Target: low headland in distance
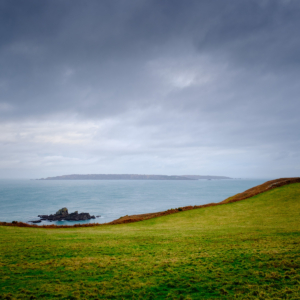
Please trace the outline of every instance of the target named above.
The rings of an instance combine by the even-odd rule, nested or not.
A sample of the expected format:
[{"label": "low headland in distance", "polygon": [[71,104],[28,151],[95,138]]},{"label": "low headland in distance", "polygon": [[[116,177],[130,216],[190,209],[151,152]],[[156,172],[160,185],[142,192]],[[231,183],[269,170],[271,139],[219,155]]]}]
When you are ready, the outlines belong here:
[{"label": "low headland in distance", "polygon": [[197,180],[204,179],[208,180],[232,179],[232,178],[224,176],[197,175],[156,175],[134,174],[73,174],[71,175],[66,175],[36,179],[39,180]]}]

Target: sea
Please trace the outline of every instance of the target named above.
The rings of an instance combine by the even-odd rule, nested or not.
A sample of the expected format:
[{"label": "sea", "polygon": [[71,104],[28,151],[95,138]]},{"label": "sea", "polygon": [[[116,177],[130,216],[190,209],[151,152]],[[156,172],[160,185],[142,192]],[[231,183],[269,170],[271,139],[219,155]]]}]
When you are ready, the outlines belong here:
[{"label": "sea", "polygon": [[168,181],[158,180],[55,180],[51,181],[29,180],[0,180],[0,221],[5,222],[19,221],[24,222],[38,220],[38,215],[47,214],[53,214],[61,208],[67,207],[69,212],[86,212],[99,217],[95,219],[83,221],[58,221],[54,222],[44,221],[36,225],[73,225],[77,223],[106,223],[127,215],[157,212],[189,205],[199,205],[219,202],[227,198],[257,185],[264,183],[268,179],[235,179],[213,180],[172,180]]}]

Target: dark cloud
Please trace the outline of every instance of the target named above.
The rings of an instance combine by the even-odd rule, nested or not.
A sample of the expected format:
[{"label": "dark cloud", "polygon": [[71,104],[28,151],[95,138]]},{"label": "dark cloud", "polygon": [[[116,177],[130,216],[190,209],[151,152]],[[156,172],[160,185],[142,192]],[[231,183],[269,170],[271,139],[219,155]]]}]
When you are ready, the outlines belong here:
[{"label": "dark cloud", "polygon": [[[56,172],[76,171],[79,166],[101,163],[109,157],[111,164],[106,165],[106,172],[131,171],[144,172],[203,173],[220,172],[234,176],[246,176],[249,170],[251,176],[273,176],[273,161],[276,166],[276,176],[286,175],[297,176],[300,166],[290,163],[298,158],[300,121],[298,119],[300,86],[298,82],[300,43],[298,32],[300,25],[300,2],[295,0],[205,1],[92,1],[30,1],[2,1],[0,3],[0,122],[3,130],[0,141],[2,149],[2,170],[23,169],[38,173],[30,163],[33,154],[47,174],[51,160]],[[16,144],[24,155],[11,149]],[[68,168],[62,163],[68,161]],[[192,154],[197,163],[193,163]]]}]

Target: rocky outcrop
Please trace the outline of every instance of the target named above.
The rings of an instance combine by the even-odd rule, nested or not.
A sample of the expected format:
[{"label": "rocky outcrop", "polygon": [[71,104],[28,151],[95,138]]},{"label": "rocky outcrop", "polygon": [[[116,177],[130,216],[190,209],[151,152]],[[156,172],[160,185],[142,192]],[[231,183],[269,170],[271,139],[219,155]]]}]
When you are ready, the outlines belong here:
[{"label": "rocky outcrop", "polygon": [[56,212],[53,216],[53,214],[47,215],[39,215],[37,216],[41,219],[37,221],[31,221],[29,222],[37,223],[43,220],[54,221],[79,221],[84,220],[95,219],[95,216],[92,216],[88,213],[78,213],[78,211],[73,212],[73,213],[68,214],[68,209],[65,207]]},{"label": "rocky outcrop", "polygon": [[63,216],[68,215],[68,210],[65,206],[64,208],[58,210],[55,215],[58,215]]}]

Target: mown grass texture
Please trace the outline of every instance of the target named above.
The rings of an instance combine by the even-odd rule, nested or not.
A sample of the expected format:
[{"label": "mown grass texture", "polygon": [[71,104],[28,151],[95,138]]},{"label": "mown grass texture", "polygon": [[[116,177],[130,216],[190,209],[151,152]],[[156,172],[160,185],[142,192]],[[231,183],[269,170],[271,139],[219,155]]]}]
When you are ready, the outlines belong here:
[{"label": "mown grass texture", "polygon": [[46,229],[11,227],[0,227],[0,299],[189,299],[300,299],[300,184],[296,183],[274,189],[246,200],[229,204],[182,212],[176,214],[135,223],[120,225],[110,225],[90,228]]}]

